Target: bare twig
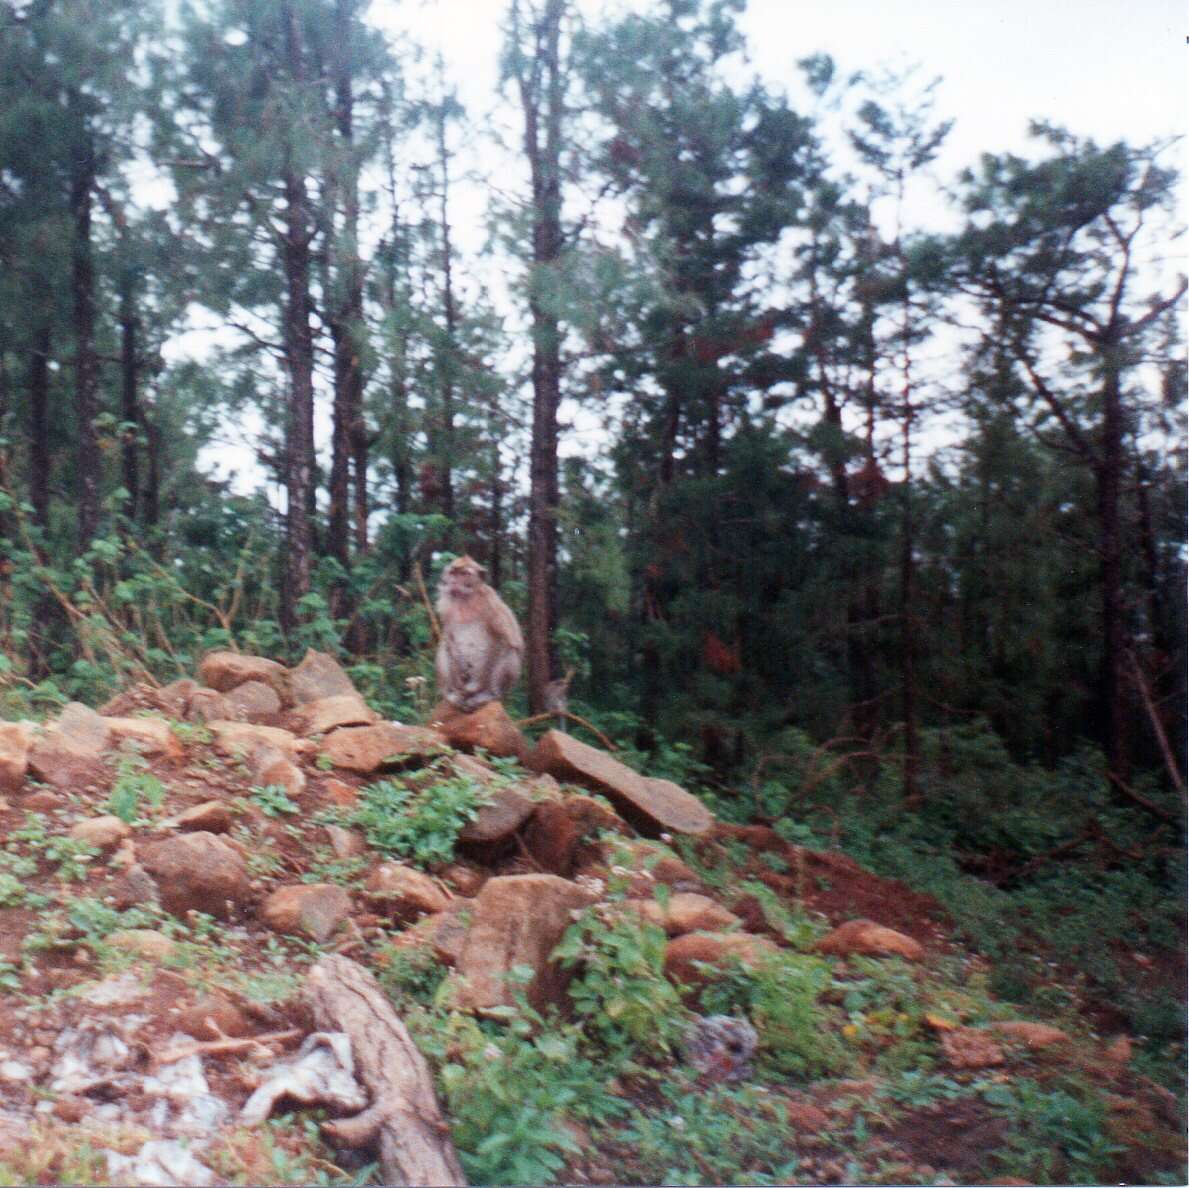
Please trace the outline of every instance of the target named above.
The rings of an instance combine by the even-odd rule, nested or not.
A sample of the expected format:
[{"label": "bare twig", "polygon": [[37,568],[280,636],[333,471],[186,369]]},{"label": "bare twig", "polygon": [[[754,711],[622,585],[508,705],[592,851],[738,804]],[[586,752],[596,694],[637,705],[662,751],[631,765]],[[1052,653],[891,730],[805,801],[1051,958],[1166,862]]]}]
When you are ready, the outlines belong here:
[{"label": "bare twig", "polygon": [[193,1044],[179,1045],[151,1057],[152,1065],[157,1066],[176,1062],[193,1055],[224,1055],[259,1049],[260,1054],[273,1055],[267,1045],[291,1041],[303,1035],[301,1030],[295,1028],[252,1037],[232,1038],[225,1036],[212,1019],[208,1018],[205,1022],[221,1038],[210,1041],[197,1041]]},{"label": "bare twig", "polygon": [[612,751],[618,750],[617,746],[595,726],[585,719],[568,711],[551,711],[513,722],[516,727],[522,727],[534,725],[561,717],[581,725],[595,734],[605,748]]}]

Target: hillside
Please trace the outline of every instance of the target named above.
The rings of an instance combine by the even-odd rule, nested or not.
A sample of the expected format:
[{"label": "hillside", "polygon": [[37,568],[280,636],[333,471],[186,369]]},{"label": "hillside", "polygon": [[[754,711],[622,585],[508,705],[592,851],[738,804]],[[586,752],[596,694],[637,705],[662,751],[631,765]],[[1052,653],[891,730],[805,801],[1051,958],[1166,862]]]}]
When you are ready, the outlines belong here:
[{"label": "hillside", "polygon": [[[325,1032],[309,976],[336,953],[378,985],[430,1067],[443,1125],[426,1105],[390,1126],[424,1125],[474,1183],[1178,1183],[1185,1175],[1183,1104],[1137,1066],[1136,1044],[1104,1006],[1048,970],[1050,1010],[1021,1011],[990,992],[992,960],[963,945],[945,908],[930,896],[869,872],[844,853],[795,845],[767,826],[721,823],[692,795],[556,730],[531,744],[494,703],[467,717],[432,715],[430,727],[382,722],[331,658],[311,651],[298,667],[229,653],[207,655],[195,680],[131,688],[97,711],[72,703],[44,726],[0,722],[0,986],[0,1183],[345,1183],[390,1181],[388,1155],[325,1123],[376,1104],[368,1054],[306,1037]],[[1171,976],[1137,959],[1137,975]]]}]

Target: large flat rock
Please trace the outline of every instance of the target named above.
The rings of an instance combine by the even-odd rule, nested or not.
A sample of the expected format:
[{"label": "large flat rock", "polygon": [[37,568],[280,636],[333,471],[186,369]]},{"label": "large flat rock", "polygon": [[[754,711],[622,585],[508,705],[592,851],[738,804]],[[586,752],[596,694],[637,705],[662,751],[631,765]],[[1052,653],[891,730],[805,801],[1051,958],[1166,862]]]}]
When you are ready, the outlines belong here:
[{"label": "large flat rock", "polygon": [[425,728],[382,722],[371,725],[337,729],[327,736],[321,746],[321,751],[335,767],[367,774],[390,767],[404,766],[419,760],[427,761],[443,751],[443,740],[436,732]]},{"label": "large flat rock", "polygon": [[559,731],[551,730],[542,737],[527,762],[533,770],[545,772],[560,780],[590,788],[607,796],[628,821],[644,832],[673,832],[695,835],[707,832],[714,825],[714,817],[698,799],[670,781],[644,777],[606,753]]},{"label": "large flat rock", "polygon": [[226,651],[216,651],[205,656],[199,665],[199,678],[203,685],[219,692],[227,692],[250,681],[262,681],[274,689],[284,704],[290,704],[289,674],[286,668],[278,662],[264,658]]}]

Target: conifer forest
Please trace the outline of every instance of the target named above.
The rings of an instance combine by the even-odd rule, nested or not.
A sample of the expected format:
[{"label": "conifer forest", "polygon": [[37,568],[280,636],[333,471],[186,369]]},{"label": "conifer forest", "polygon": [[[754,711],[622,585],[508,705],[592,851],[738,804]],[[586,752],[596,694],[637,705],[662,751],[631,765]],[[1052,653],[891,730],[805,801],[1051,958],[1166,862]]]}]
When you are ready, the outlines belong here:
[{"label": "conifer forest", "polygon": [[[693,847],[675,851],[754,933],[760,928],[727,892],[757,878],[775,948],[803,965],[749,983],[744,966],[702,992],[703,1015],[747,1017],[768,1090],[838,1078],[878,1085],[846,1118],[852,1153],[808,1144],[784,1162],[765,1147],[735,1079],[674,1099],[663,1026],[646,1054],[643,1023],[685,1011],[661,974],[627,973],[624,916],[568,932],[554,956],[577,971],[564,1022],[537,1001],[523,1032],[445,1012],[428,965],[374,963],[428,1061],[470,1182],[959,1183],[998,1173],[1009,1183],[1183,1182],[1182,1155],[1113,1136],[1112,1099],[1184,1121],[1187,508],[1184,200],[1177,144],[1097,139],[1036,114],[1027,139],[944,176],[936,164],[955,122],[929,73],[874,63],[849,74],[811,43],[789,45],[786,86],[752,72],[740,20],[747,0],[638,0],[601,15],[577,0],[503,0],[491,110],[465,105],[448,61],[377,23],[369,0],[0,0],[0,731],[169,686],[225,652],[294,668],[311,650],[332,658],[376,718],[410,726],[429,721],[435,697],[439,582],[456,557],[473,557],[523,630],[523,671],[504,704],[525,736],[593,746],[706,806],[726,865],[698,867]],[[980,1006],[897,981],[870,955],[833,965],[812,948],[824,927],[876,909],[831,914],[848,874],[822,876],[818,919],[796,854],[828,853],[937,906],[953,943],[978,956]],[[1009,1005],[1019,1016],[1134,1045],[1126,1084],[1046,1066],[974,1083],[948,1029]],[[22,901],[23,863],[54,816],[27,782],[0,804],[0,986],[32,975],[30,944],[5,949],[3,918],[62,910],[89,937],[74,908]],[[969,1167],[911,1140],[904,1112],[934,1104],[1006,1128]],[[256,1166],[246,1156],[218,1182],[355,1182],[349,1161]],[[516,845],[483,870],[545,879],[541,812]],[[98,794],[136,785],[144,824],[157,761],[132,753]],[[251,779],[265,821],[290,821],[277,783]],[[512,1101],[482,1068],[494,1049],[528,1092]],[[384,851],[381,794],[350,822]],[[45,1172],[55,1182],[116,1182],[66,1161]],[[806,1090],[787,1110],[841,1109]],[[679,1112],[684,1145],[654,1120]],[[176,716],[184,745],[208,728]],[[883,1125],[896,1158],[868,1146]],[[604,1061],[620,1088],[592,1087]]]}]

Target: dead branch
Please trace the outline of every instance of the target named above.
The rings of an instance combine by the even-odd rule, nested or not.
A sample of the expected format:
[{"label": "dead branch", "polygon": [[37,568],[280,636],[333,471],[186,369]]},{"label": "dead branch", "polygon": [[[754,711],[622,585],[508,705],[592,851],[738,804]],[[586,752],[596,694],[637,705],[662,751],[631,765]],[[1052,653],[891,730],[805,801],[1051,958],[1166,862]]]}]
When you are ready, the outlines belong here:
[{"label": "dead branch", "polygon": [[610,739],[591,723],[585,719],[568,711],[551,711],[513,722],[516,727],[522,727],[534,725],[561,717],[581,725],[595,734],[603,746],[610,751],[618,751],[617,747]]},{"label": "dead branch", "polygon": [[150,1056],[151,1062],[155,1067],[176,1062],[193,1055],[224,1055],[256,1050],[263,1055],[273,1055],[267,1045],[275,1043],[287,1042],[300,1037],[303,1033],[299,1028],[248,1037],[236,1038],[227,1037],[219,1028],[213,1019],[207,1018],[204,1023],[221,1038],[210,1041],[197,1041],[192,1044],[178,1046]]}]

